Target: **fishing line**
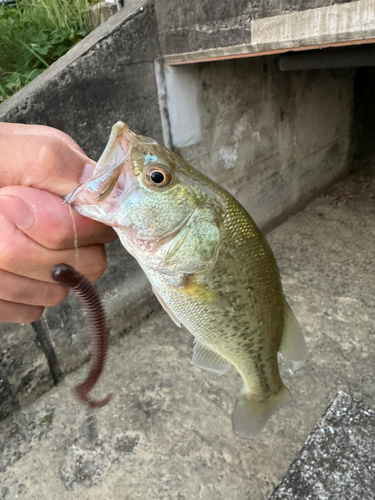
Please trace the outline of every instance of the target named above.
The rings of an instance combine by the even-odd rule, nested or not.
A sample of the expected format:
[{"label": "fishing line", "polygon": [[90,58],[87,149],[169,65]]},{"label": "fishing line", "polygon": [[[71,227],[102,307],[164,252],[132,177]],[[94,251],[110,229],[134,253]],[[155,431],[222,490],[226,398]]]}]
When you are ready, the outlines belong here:
[{"label": "fishing line", "polygon": [[78,238],[78,234],[76,229],[76,225],[71,205],[68,205],[72,221],[74,236],[75,259],[75,268],[78,268],[79,260]]}]

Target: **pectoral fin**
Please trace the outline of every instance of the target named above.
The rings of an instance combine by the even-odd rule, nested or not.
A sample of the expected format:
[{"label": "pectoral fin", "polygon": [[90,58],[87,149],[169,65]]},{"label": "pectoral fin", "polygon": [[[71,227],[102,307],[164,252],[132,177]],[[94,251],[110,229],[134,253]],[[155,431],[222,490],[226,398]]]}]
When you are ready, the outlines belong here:
[{"label": "pectoral fin", "polygon": [[215,373],[219,375],[223,375],[230,369],[231,365],[227,360],[215,352],[211,349],[204,345],[196,338],[194,342],[194,347],[192,360],[192,364],[198,367]]},{"label": "pectoral fin", "polygon": [[301,328],[290,307],[285,300],[284,317],[284,329],[279,351],[281,357],[291,373],[294,373],[302,367],[306,360],[307,356],[306,343]]},{"label": "pectoral fin", "polygon": [[172,241],[167,249],[164,258],[164,262],[168,269],[178,273],[193,274],[200,271],[213,269],[217,259],[220,243],[220,233],[214,215],[207,210],[198,208],[191,217],[189,221],[186,225]]},{"label": "pectoral fin", "polygon": [[181,328],[181,323],[171,311],[167,305],[158,293],[153,287],[152,289],[156,297],[163,308],[169,315],[173,322],[180,328]]}]

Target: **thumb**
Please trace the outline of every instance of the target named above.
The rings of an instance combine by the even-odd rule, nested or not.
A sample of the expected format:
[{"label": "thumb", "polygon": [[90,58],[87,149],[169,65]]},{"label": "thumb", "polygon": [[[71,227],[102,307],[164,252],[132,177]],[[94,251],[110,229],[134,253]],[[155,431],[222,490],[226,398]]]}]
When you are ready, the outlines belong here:
[{"label": "thumb", "polygon": [[0,189],[0,213],[21,230],[30,238],[44,247],[51,249],[73,248],[77,237],[79,246],[106,243],[115,239],[115,234],[111,228],[80,215],[74,211],[70,211],[69,207],[63,205],[61,199],[49,192],[21,186],[9,186]]}]

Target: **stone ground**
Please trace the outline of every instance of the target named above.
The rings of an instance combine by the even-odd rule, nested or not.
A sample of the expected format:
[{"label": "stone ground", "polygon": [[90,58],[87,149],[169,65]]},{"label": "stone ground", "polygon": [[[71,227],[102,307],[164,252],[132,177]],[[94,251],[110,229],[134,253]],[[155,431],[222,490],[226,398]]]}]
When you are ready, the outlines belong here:
[{"label": "stone ground", "polygon": [[155,314],[121,338],[120,342],[110,350],[107,370],[96,392],[97,396],[113,393],[113,402],[92,416],[75,400],[69,388],[85,377],[87,366],[66,378],[64,383],[39,399],[36,403],[0,424],[0,499],[55,500],[136,500],[171,499],[175,500],[266,499],[274,489],[337,391],[342,390],[374,408],[375,276],[373,258],[375,234],[375,165],[349,176],[270,234],[268,238],[279,263],[286,294],[305,332],[310,356],[305,367],[293,377],[285,373],[284,378],[294,397],[294,403],[278,412],[270,421],[263,433],[255,439],[243,440],[232,434],[230,416],[236,395],[242,384],[233,369],[221,378],[190,365],[193,338],[188,332],[178,329],[163,311]]}]

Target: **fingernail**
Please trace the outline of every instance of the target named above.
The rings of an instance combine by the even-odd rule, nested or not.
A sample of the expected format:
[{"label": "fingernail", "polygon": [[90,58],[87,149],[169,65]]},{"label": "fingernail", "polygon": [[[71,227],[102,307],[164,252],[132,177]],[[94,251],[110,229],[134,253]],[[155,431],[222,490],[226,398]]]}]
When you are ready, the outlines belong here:
[{"label": "fingernail", "polygon": [[26,230],[30,229],[33,225],[35,220],[33,210],[23,201],[19,198],[12,196],[0,195],[0,213],[4,216],[11,222],[22,230]]},{"label": "fingernail", "polygon": [[85,166],[84,166],[80,180],[80,183],[82,183],[91,178],[94,170],[95,166],[91,164],[85,164]]}]

